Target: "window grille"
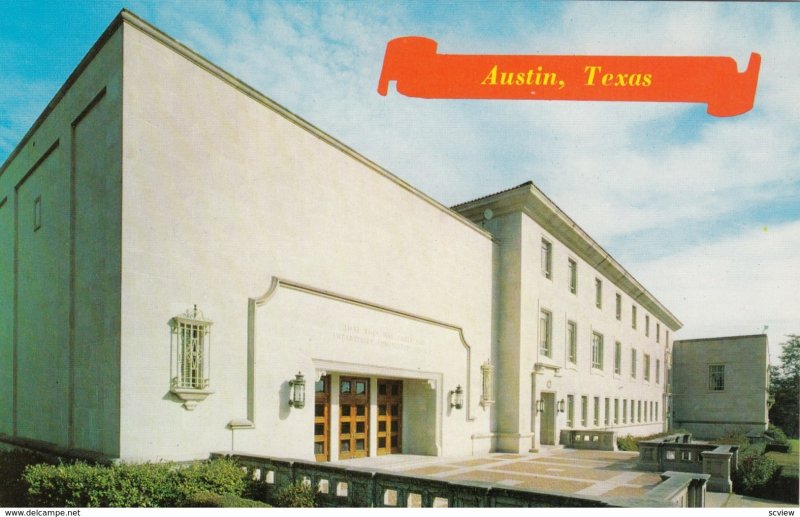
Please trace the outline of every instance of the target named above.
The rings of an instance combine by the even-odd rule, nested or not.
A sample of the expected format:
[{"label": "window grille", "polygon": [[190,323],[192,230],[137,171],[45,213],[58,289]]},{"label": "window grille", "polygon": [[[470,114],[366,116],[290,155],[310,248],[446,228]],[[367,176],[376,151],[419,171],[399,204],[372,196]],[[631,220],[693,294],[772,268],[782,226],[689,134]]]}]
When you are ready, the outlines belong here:
[{"label": "window grille", "polygon": [[173,390],[204,390],[209,387],[210,357],[210,327],[212,323],[205,318],[195,305],[193,309],[172,319],[174,365],[171,383]]},{"label": "window grille", "polygon": [[660,383],[660,359],[656,359],[655,379],[656,383]]},{"label": "window grille", "polygon": [[637,357],[637,353],[636,349],[632,349],[631,352],[631,376],[632,378],[636,378]]},{"label": "window grille", "polygon": [[725,387],[724,377],[725,371],[724,365],[709,365],[709,389],[713,391],[723,391]]},{"label": "window grille", "polygon": [[617,320],[621,320],[622,304],[622,300],[621,296],[618,292],[616,295],[615,316]]},{"label": "window grille", "polygon": [[650,380],[650,358],[649,354],[644,354],[643,369],[643,378],[646,382]]},{"label": "window grille", "polygon": [[593,418],[593,423],[596,428],[600,425],[600,397],[594,397]]},{"label": "window grille", "polygon": [[622,346],[618,340],[615,344],[614,368],[614,373],[618,375],[621,373],[621,354],[622,354],[621,350]]},{"label": "window grille", "polygon": [[631,316],[631,325],[633,329],[637,329],[637,309],[635,305],[632,305]]}]

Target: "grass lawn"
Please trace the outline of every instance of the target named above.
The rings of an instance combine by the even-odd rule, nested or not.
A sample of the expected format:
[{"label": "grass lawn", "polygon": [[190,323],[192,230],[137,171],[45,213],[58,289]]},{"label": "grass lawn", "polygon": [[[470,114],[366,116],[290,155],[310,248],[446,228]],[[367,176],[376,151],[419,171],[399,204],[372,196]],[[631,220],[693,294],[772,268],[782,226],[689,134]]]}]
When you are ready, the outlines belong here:
[{"label": "grass lawn", "polygon": [[769,452],[765,455],[770,458],[783,467],[783,472],[794,477],[798,477],[800,459],[799,448],[799,439],[790,439],[790,452],[788,453]]}]

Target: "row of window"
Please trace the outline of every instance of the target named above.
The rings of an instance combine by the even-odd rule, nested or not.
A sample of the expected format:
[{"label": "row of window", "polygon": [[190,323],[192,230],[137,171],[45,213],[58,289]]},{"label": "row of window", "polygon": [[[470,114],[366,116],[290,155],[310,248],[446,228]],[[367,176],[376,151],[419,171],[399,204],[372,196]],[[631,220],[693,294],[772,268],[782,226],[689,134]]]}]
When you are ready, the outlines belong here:
[{"label": "row of window", "polygon": [[[613,411],[612,410],[612,398],[604,398],[604,411],[601,412],[601,397],[595,396],[593,400],[592,422],[591,427],[607,427],[613,425],[657,422],[661,420],[659,412],[659,401],[651,401],[613,398]],[[589,428],[589,399],[588,395],[581,395],[580,400],[580,427]],[[567,428],[575,428],[575,396],[570,394],[567,398]]]},{"label": "row of window", "polygon": [[[543,276],[548,279],[552,279],[552,243],[543,238],[541,248],[541,264]],[[573,294],[577,294],[577,271],[578,265],[576,261],[568,257],[568,283],[569,291]],[[598,309],[602,309],[603,299],[603,282],[600,278],[595,278],[595,304]],[[616,319],[621,321],[622,317],[622,295],[616,292],[616,298],[615,315]],[[638,323],[637,310],[637,306],[632,304],[631,307],[631,327],[637,330]],[[650,337],[650,315],[645,314],[644,325],[645,336]],[[660,322],[655,322],[655,332],[656,342],[660,343],[661,337],[661,327]],[[665,329],[665,335],[666,343],[669,344],[669,330]]]},{"label": "row of window", "polygon": [[[539,338],[539,350],[541,355],[552,359],[552,313],[542,308],[540,315]],[[591,367],[598,370],[604,370],[604,335],[597,332],[592,332],[591,341]],[[577,365],[578,360],[577,331],[577,324],[570,320],[567,324],[567,359],[569,363]],[[614,350],[614,374],[622,375],[622,343],[616,340]],[[651,378],[651,359],[649,354],[643,354],[643,380],[649,382]],[[631,364],[630,375],[633,379],[637,378],[637,348],[631,348]],[[655,365],[655,383],[660,383],[661,378],[660,374],[661,364],[660,358],[656,358]]]}]

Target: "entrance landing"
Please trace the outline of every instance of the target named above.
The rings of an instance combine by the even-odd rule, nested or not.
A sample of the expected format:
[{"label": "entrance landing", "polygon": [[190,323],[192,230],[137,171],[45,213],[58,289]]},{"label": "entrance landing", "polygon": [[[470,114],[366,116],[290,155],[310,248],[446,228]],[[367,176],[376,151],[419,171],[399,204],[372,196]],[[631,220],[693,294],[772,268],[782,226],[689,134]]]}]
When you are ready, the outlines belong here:
[{"label": "entrance landing", "polygon": [[[494,453],[463,458],[447,458],[399,454],[342,461],[332,463],[350,467],[363,467],[408,475],[446,480],[475,481],[501,485],[573,495],[612,497],[640,497],[661,482],[660,473],[637,470],[638,452],[626,452],[598,451],[552,448],[529,454]],[[720,494],[707,492],[706,507],[783,507],[792,506],[785,503],[743,497],[735,494]]]},{"label": "entrance landing", "polygon": [[393,455],[337,462],[343,466],[366,467],[402,474],[446,480],[475,481],[522,488],[577,495],[633,497],[643,495],[662,480],[657,473],[636,471],[638,453],[593,451],[566,449],[552,449],[533,454],[495,453],[464,458],[448,458],[407,455]]}]

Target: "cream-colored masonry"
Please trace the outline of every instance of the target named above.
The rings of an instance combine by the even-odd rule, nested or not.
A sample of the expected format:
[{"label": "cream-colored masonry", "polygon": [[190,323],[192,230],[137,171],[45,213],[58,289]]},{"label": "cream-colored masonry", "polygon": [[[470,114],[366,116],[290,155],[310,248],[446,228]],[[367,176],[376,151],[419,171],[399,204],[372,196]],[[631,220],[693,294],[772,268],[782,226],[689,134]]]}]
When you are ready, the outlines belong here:
[{"label": "cream-colored masonry", "polygon": [[[420,370],[437,381],[433,391],[439,417],[423,420],[437,429],[428,450],[454,455],[489,449],[490,410],[475,407],[481,363],[491,358],[492,241],[481,231],[353,157],[206,69],[129,24],[124,29],[122,307],[122,458],[139,459],[156,455],[177,459],[200,457],[209,451],[244,446],[251,452],[313,458],[313,409],[289,410],[285,385],[300,369],[311,382],[322,369],[331,374],[348,373],[372,366],[372,377],[390,374],[418,382]],[[385,349],[379,344],[344,343],[336,337],[337,329],[371,320],[373,313],[349,305],[279,290],[273,300],[258,309],[254,357],[248,357],[248,300],[261,298],[276,277],[459,327],[471,351],[472,363],[468,371],[463,346],[453,333],[422,324],[413,332],[425,345]],[[211,389],[215,391],[193,411],[186,411],[169,396],[169,318],[195,304],[213,321]],[[444,411],[447,394],[458,385],[470,386],[471,413]],[[255,429],[232,431],[225,427],[230,420],[248,418],[248,389],[252,390]],[[394,332],[392,325],[406,325],[396,318],[381,318],[371,325],[378,331]],[[248,387],[248,361],[255,361],[253,387]],[[316,365],[319,360],[339,362],[335,369]]]}]

